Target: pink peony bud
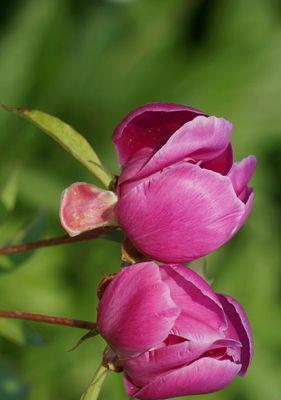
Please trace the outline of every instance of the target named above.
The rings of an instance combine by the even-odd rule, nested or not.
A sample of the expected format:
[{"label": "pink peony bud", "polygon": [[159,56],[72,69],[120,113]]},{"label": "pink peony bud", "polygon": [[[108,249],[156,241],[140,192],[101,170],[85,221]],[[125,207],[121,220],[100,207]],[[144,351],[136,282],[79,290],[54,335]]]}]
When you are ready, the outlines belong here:
[{"label": "pink peony bud", "polygon": [[117,201],[117,197],[113,192],[100,189],[94,185],[92,185],[85,183],[74,183],[63,192],[60,210],[60,219],[63,226],[70,236],[74,236],[86,231],[99,227],[111,225],[116,225],[116,222],[114,212],[114,207]]},{"label": "pink peony bud", "polygon": [[172,397],[215,392],[227,386],[237,375],[245,375],[252,357],[253,347],[251,331],[245,312],[239,303],[228,296],[216,294],[202,278],[192,270],[181,265],[158,265],[152,262],[144,262],[121,270],[106,288],[98,308],[98,325],[100,332],[116,355],[119,367],[124,369],[125,379],[125,386],[129,396],[144,400],[166,399]]},{"label": "pink peony bud", "polygon": [[256,166],[256,158],[251,155],[239,163],[233,163],[232,145],[230,141],[232,128],[231,123],[222,118],[208,116],[197,110],[180,105],[155,103],[143,106],[131,112],[116,128],[113,138],[122,168],[122,172],[118,182],[117,191],[119,199],[116,209],[116,213],[119,225],[137,249],[151,258],[167,262],[184,262],[205,256],[228,241],[240,228],[246,219],[253,205],[253,190],[247,186]]}]

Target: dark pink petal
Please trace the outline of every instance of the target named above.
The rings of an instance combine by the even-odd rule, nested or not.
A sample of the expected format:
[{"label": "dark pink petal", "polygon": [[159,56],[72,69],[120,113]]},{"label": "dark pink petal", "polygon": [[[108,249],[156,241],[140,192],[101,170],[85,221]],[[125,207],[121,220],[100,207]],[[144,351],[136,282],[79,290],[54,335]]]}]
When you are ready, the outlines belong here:
[{"label": "dark pink petal", "polygon": [[158,377],[173,371],[176,368],[180,368],[196,360],[205,353],[214,349],[222,349],[230,345],[236,347],[240,342],[225,340],[221,340],[209,345],[201,343],[195,343],[191,341],[186,341],[173,345],[169,345],[143,353],[137,357],[130,358],[123,361],[123,366],[126,373],[137,386],[142,387]]},{"label": "dark pink petal", "polygon": [[177,304],[181,311],[181,313],[177,319],[172,329],[173,334],[193,341],[209,347],[214,341],[225,337],[224,332],[226,330],[227,324],[223,308],[215,293],[207,282],[203,280],[200,276],[190,269],[181,265],[165,265],[160,267],[162,280],[169,285],[172,299]]},{"label": "dark pink petal", "polygon": [[172,134],[184,124],[198,115],[202,115],[203,113],[195,109],[185,106],[167,103],[150,103],[142,106],[130,112],[116,128],[113,135],[113,139],[117,151],[119,155],[120,164],[123,165],[138,151],[143,148],[149,148],[157,150],[167,141]]},{"label": "dark pink petal", "polygon": [[256,157],[252,156],[248,156],[240,162],[238,163],[234,163],[228,175],[231,180],[232,183],[237,196],[240,196],[241,194],[245,189],[253,174],[256,167]]},{"label": "dark pink petal", "polygon": [[125,383],[128,394],[142,400],[154,400],[167,399],[172,397],[181,396],[210,393],[220,390],[229,385],[238,373],[241,367],[241,364],[236,364],[228,360],[219,360],[209,357],[204,357],[187,366],[183,367],[154,380],[149,384],[138,390],[136,385],[132,382],[129,376],[126,376],[126,381]]},{"label": "dark pink petal", "polygon": [[232,237],[244,212],[244,205],[236,196],[229,178],[189,163],[182,162],[176,165],[169,167],[145,180],[122,196],[116,207],[116,212],[119,224],[129,238],[139,250],[151,257],[166,262],[184,262],[199,258],[211,252],[222,245]]},{"label": "dark pink petal", "polygon": [[[251,361],[253,354],[253,339],[250,324],[244,309],[238,302],[229,296],[223,295],[219,295],[219,297],[229,321],[229,332],[235,332],[236,332],[234,339],[238,338],[242,345],[241,354],[241,361],[242,367],[239,375],[244,375],[246,372]],[[234,334],[232,333],[232,337]]]},{"label": "dark pink petal", "polygon": [[201,168],[204,168],[212,170],[219,173],[223,175],[227,174],[231,168],[233,164],[233,151],[232,146],[233,145],[229,144],[226,150],[220,155],[216,158],[210,161],[200,163]]},{"label": "dark pink petal", "polygon": [[248,196],[249,196],[246,202],[243,215],[242,216],[236,229],[236,232],[242,227],[249,215],[252,209],[254,200],[254,193],[252,188],[248,188]]},{"label": "dark pink petal", "polygon": [[169,287],[162,281],[159,268],[155,263],[150,262],[146,262],[122,269],[113,280],[107,288],[100,302],[98,312],[98,324],[101,334],[109,344],[114,351],[122,358],[140,353],[158,345],[166,338],[176,319],[180,311],[171,298]]},{"label": "dark pink petal", "polygon": [[180,127],[156,153],[142,169],[138,177],[147,176],[179,161],[186,159],[191,159],[195,162],[208,161],[215,159],[224,153],[229,145],[232,128],[232,124],[224,119],[213,116],[208,117],[200,115]]},{"label": "dark pink petal", "polygon": [[141,169],[154,152],[152,149],[147,148],[143,148],[135,153],[130,159],[122,168],[122,172],[118,180],[118,184],[119,186],[125,182],[135,180],[137,176],[137,175]]},{"label": "dark pink petal", "polygon": [[60,218],[63,228],[67,231],[70,236],[74,236],[86,231],[99,227],[109,225],[116,225],[116,220],[114,212],[114,208],[117,201],[117,197],[113,192],[100,189],[94,185],[79,182],[73,184],[63,192],[60,208]]}]

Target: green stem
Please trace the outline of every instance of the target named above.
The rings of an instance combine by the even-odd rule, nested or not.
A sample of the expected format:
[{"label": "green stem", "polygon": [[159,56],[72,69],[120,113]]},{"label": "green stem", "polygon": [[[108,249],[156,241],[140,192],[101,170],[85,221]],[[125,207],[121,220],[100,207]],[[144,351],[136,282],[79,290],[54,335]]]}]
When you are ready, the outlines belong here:
[{"label": "green stem", "polygon": [[101,363],[96,371],[94,376],[87,390],[82,396],[80,400],[97,400],[99,396],[102,386],[107,375],[109,371],[106,367],[104,367],[102,363]]}]

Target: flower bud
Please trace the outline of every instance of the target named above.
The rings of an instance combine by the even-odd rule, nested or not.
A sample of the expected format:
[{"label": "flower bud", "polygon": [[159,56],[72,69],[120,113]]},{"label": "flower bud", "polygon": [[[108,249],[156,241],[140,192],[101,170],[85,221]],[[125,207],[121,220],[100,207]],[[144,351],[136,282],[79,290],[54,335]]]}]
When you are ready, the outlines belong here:
[{"label": "flower bud", "polygon": [[117,197],[113,192],[100,189],[94,185],[79,182],[73,184],[63,192],[60,209],[60,216],[61,224],[70,236],[75,236],[85,231],[91,230],[99,227],[116,225],[116,220],[114,212],[114,208],[117,201]]},{"label": "flower bud", "polygon": [[231,141],[232,124],[225,119],[207,115],[197,110],[180,105],[155,103],[142,106],[131,112],[116,128],[113,138],[122,168],[122,172],[118,180],[117,189],[119,200],[115,210],[119,224],[129,239],[138,250],[150,258],[166,262],[186,262],[205,256],[224,244],[238,231],[245,221],[253,205],[253,190],[247,186],[256,166],[255,156],[249,156],[239,163],[234,163]]},{"label": "flower bud", "polygon": [[252,357],[253,347],[251,329],[245,312],[237,301],[228,296],[215,293],[206,281],[193,271],[181,265],[158,265],[152,262],[145,262],[121,269],[106,288],[98,308],[98,318],[97,322],[100,333],[105,339],[116,356],[115,363],[124,369],[125,386],[129,396],[144,400],[166,399],[172,397],[215,392],[225,387],[238,375],[245,375]]}]

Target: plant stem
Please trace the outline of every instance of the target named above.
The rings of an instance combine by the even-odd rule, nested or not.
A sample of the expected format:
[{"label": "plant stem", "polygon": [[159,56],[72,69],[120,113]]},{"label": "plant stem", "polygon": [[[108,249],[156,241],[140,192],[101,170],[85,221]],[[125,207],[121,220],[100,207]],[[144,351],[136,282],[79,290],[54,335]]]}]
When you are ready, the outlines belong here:
[{"label": "plant stem", "polygon": [[32,242],[8,246],[0,249],[0,256],[3,255],[12,254],[21,252],[28,251],[40,248],[74,243],[79,242],[86,241],[97,238],[116,229],[116,226],[111,226],[107,227],[103,227],[92,230],[73,237],[66,235],[60,237],[56,237]]},{"label": "plant stem", "polygon": [[87,390],[82,396],[80,400],[97,400],[99,396],[102,386],[109,370],[101,363],[96,371],[94,376]]},{"label": "plant stem", "polygon": [[61,325],[83,329],[91,331],[96,331],[98,335],[98,331],[96,323],[88,321],[79,320],[68,318],[51,316],[34,313],[30,313],[14,311],[6,311],[0,310],[0,318],[6,318],[26,320],[44,323],[57,325]]}]

